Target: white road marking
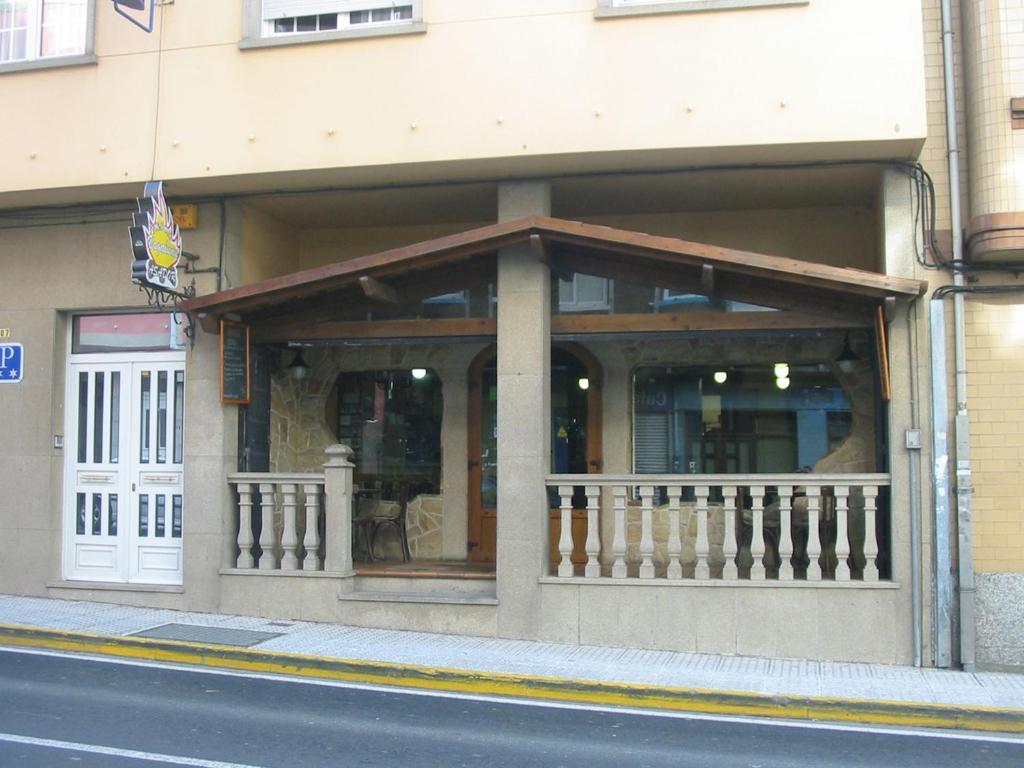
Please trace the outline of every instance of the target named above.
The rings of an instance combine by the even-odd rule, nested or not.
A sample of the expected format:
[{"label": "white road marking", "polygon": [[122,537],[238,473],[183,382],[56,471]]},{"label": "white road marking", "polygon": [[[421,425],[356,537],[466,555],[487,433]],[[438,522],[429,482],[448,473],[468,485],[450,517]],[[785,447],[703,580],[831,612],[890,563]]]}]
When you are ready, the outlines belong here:
[{"label": "white road marking", "polygon": [[1000,735],[971,731],[956,731],[924,728],[920,729],[868,724],[849,724],[735,715],[721,715],[556,701],[411,688],[263,673],[204,667],[176,663],[116,658],[97,655],[42,649],[0,646],[0,652],[25,653],[165,670],[170,669],[205,674],[379,692],[450,699],[481,701],[490,703],[667,718],[814,730],[841,731],[924,738],[1024,745],[1024,735]]},{"label": "white road marking", "polygon": [[260,768],[259,766],[211,760],[125,749],[104,746],[31,737],[14,734],[0,733],[0,741],[39,747],[120,757],[183,766],[190,768]]}]

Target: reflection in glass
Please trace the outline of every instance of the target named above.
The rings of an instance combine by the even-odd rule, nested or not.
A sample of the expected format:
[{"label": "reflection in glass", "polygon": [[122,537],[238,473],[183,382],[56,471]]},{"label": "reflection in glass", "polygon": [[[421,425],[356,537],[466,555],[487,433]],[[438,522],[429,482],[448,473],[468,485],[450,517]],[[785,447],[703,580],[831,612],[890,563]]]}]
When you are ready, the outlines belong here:
[{"label": "reflection in glass", "polygon": [[94,401],[93,424],[93,461],[98,464],[103,462],[104,393],[104,386],[105,374],[101,372],[94,372]]},{"label": "reflection in glass", "polygon": [[149,371],[142,371],[140,375],[140,385],[141,389],[140,396],[140,463],[150,463],[150,418],[151,404],[150,400],[151,394],[151,375]]},{"label": "reflection in glass", "polygon": [[100,535],[102,532],[102,495],[95,492],[92,496],[92,520],[91,533],[94,535]]},{"label": "reflection in glass", "polygon": [[76,493],[76,535],[85,535],[86,531],[86,493]]},{"label": "reflection in glass", "polygon": [[173,538],[180,538],[182,530],[182,496],[176,493],[172,498],[172,523],[171,534]]},{"label": "reflection in glass", "polygon": [[110,437],[109,460],[111,464],[117,464],[119,460],[119,441],[120,419],[120,372],[115,371],[111,373],[111,395],[110,418]]},{"label": "reflection in glass", "polygon": [[167,371],[160,370],[157,375],[157,463],[165,463],[167,456],[167,395]]},{"label": "reflection in glass", "polygon": [[118,494],[110,494],[108,498],[108,534],[112,536],[117,535],[118,517]]},{"label": "reflection in glass", "polygon": [[182,463],[183,437],[183,419],[184,371],[175,371],[174,378],[174,417],[173,440],[173,463]]},{"label": "reflection in glass", "polygon": [[138,529],[138,535],[142,537],[148,536],[149,528],[149,496],[145,494],[139,496]]},{"label": "reflection in glass", "polygon": [[88,400],[88,391],[89,387],[88,378],[88,374],[84,372],[80,372],[78,386],[78,412],[77,459],[79,463],[85,463],[88,459],[87,450]]},{"label": "reflection in glass", "polygon": [[162,494],[156,496],[156,515],[154,535],[157,537],[164,537],[165,533],[166,496]]}]

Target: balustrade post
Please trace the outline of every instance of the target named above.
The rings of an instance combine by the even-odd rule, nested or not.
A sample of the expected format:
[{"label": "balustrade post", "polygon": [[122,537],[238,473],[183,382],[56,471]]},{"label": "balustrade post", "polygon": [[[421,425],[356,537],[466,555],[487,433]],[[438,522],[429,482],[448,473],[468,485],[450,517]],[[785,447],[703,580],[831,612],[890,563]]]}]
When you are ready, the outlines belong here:
[{"label": "balustrade post", "polygon": [[819,530],[819,525],[821,494],[821,486],[806,486],[808,534],[807,550],[808,562],[806,576],[807,581],[821,581],[822,577],[821,566],[819,560],[821,549]]},{"label": "balustrade post", "polygon": [[653,502],[654,486],[640,486],[641,504],[641,527],[640,550],[641,561],[639,572],[639,578],[654,578],[655,572],[653,560],[654,549],[653,528]]},{"label": "balustrade post", "polygon": [[587,533],[585,549],[588,558],[585,568],[585,578],[598,578],[601,574],[601,567],[598,559],[601,551],[599,511],[600,499],[600,486],[586,486],[585,490],[587,498]]},{"label": "balustrade post", "polygon": [[558,547],[561,558],[558,567],[558,577],[563,578],[573,577],[574,569],[571,559],[573,550],[572,527],[572,500],[573,490],[572,486],[558,486],[560,501],[560,519],[561,523]]},{"label": "balustrade post", "polygon": [[835,553],[836,558],[835,581],[850,581],[851,575],[848,560],[850,552],[850,545],[848,531],[848,504],[849,486],[835,486],[834,490],[837,536],[836,534]]},{"label": "balustrade post", "polygon": [[259,570],[273,570],[278,568],[274,551],[275,543],[274,519],[275,493],[275,485],[271,483],[259,483],[260,492],[261,528],[259,542],[262,552],[259,562]]},{"label": "balustrade post", "polygon": [[792,581],[794,577],[792,564],[793,544],[791,529],[792,519],[792,486],[778,486],[779,504],[779,580],[784,581]]},{"label": "balustrade post", "polygon": [[681,486],[667,486],[669,508],[668,512],[669,518],[669,532],[666,550],[668,559],[667,574],[667,579],[682,579],[682,569],[680,559],[682,551],[682,543],[680,531],[680,506]]},{"label": "balustrade post", "polygon": [[626,487],[616,485],[613,489],[614,502],[613,507],[613,535],[612,550],[613,558],[612,577],[618,579],[627,578],[627,568],[625,557],[627,549],[626,536]]},{"label": "balustrade post", "polygon": [[738,572],[736,557],[738,552],[736,522],[736,508],[737,486],[722,486],[724,518],[723,553],[724,558],[723,573],[723,580],[738,580]]},{"label": "balustrade post", "polygon": [[298,560],[296,552],[298,544],[296,511],[297,505],[297,483],[282,483],[282,499],[283,521],[281,570],[298,570]]},{"label": "balustrade post", "polygon": [[353,480],[354,465],[350,460],[353,455],[352,449],[348,445],[336,444],[324,449],[329,460],[324,464],[325,484],[326,549],[325,558],[325,570],[347,576],[353,575],[352,544]]},{"label": "balustrade post", "polygon": [[879,573],[877,565],[878,548],[875,524],[878,487],[865,485],[863,489],[864,503],[864,529],[865,533],[864,544],[864,555],[865,561],[863,575],[863,580],[875,582],[879,580]]},{"label": "balustrade post", "polygon": [[710,486],[696,486],[695,491],[696,498],[697,530],[695,545],[696,562],[694,575],[696,580],[706,580],[710,578],[710,570],[708,560],[710,547],[708,533],[708,499]]},{"label": "balustrade post", "polygon": [[255,564],[252,549],[255,542],[252,527],[253,483],[241,482],[237,484],[239,500],[239,527],[237,541],[239,552],[235,566],[240,569],[252,569]]},{"label": "balustrade post", "polygon": [[750,491],[752,499],[752,529],[751,552],[752,562],[750,574],[751,580],[763,580],[767,577],[764,562],[765,549],[764,528],[764,500],[765,486],[751,486]]},{"label": "balustrade post", "polygon": [[305,553],[302,567],[303,571],[316,571],[320,569],[321,565],[319,550],[320,539],[318,522],[319,516],[321,485],[315,484],[303,484],[303,490],[305,502],[305,532],[303,542]]}]

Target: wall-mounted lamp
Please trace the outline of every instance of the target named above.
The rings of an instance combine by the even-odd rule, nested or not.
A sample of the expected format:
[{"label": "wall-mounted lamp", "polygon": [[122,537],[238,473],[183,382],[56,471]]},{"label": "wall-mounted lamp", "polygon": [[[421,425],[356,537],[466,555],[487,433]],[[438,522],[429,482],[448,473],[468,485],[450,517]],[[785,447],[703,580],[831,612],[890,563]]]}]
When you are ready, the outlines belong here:
[{"label": "wall-mounted lamp", "polygon": [[784,390],[789,388],[791,382],[788,377],[776,377],[776,385],[780,390]]},{"label": "wall-mounted lamp", "polygon": [[844,343],[843,347],[835,361],[842,372],[847,373],[852,372],[860,359],[854,352],[850,344],[849,333],[847,333],[844,339]]},{"label": "wall-mounted lamp", "polygon": [[412,378],[416,380],[421,380],[425,378],[427,374],[427,370],[423,368],[413,368],[411,371]]},{"label": "wall-mounted lamp", "polygon": [[788,378],[789,374],[789,368],[788,363],[782,362],[774,363],[774,374],[777,379]]},{"label": "wall-mounted lamp", "polygon": [[583,391],[589,390],[590,386],[589,378],[585,377],[579,378],[577,383],[580,390],[585,390]]},{"label": "wall-mounted lamp", "polygon": [[303,358],[301,349],[298,349],[293,360],[288,367],[288,371],[291,377],[295,380],[301,380],[306,377],[309,367]]},{"label": "wall-mounted lamp", "polygon": [[728,377],[728,372],[724,370],[713,372],[713,380],[718,384],[723,384],[727,381]]}]

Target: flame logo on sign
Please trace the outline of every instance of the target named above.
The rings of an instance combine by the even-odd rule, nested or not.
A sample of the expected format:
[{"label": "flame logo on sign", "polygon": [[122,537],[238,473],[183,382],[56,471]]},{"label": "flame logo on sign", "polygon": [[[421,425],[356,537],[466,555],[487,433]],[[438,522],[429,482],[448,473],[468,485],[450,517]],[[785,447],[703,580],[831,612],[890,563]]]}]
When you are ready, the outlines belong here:
[{"label": "flame logo on sign", "polygon": [[181,256],[182,242],[179,228],[174,221],[161,189],[158,195],[154,199],[153,211],[147,215],[147,222],[143,227],[143,231],[147,249],[153,262],[162,269],[168,270],[176,268]]}]

